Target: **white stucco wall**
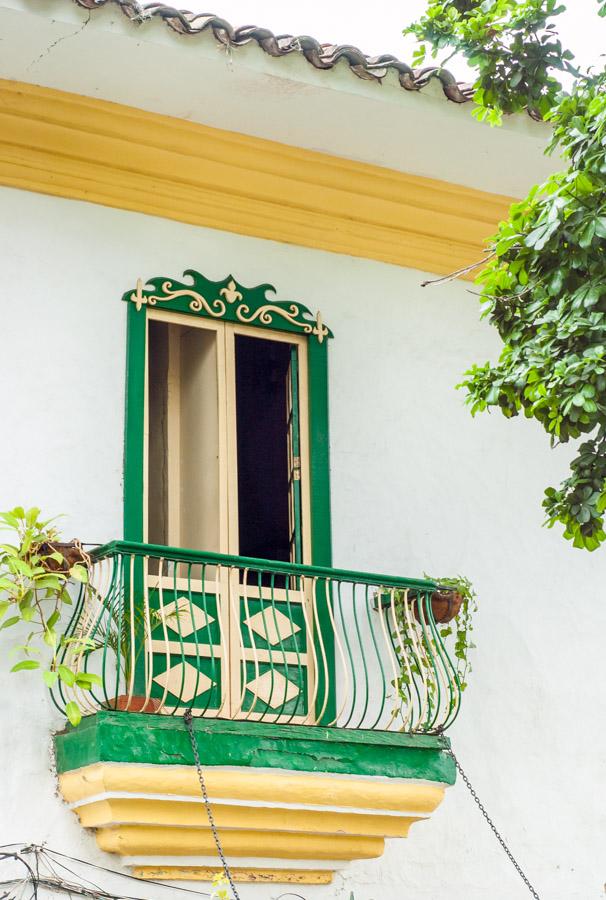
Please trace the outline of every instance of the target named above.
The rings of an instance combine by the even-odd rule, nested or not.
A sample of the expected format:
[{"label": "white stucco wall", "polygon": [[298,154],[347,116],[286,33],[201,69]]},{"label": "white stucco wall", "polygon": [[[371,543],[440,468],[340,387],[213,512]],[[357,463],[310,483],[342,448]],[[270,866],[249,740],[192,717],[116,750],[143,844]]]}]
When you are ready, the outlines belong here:
[{"label": "white stucco wall", "polygon": [[[421,290],[421,272],[212,231],[70,201],[0,188],[0,242],[2,258],[0,377],[3,419],[0,447],[0,509],[22,502],[65,514],[64,532],[91,542],[120,536],[125,336],[125,309],[119,298],[138,276],[175,275],[192,266],[218,281],[230,272],[245,285],[273,281],[280,299],[299,299],[322,314],[335,333],[330,352],[334,564],[404,575],[465,573],[474,581],[481,600],[474,671],[461,716],[451,734],[460,759],[542,895],[557,900],[596,900],[604,895],[606,727],[600,705],[604,676],[606,550],[591,555],[570,549],[557,533],[541,529],[541,490],[565,474],[567,450],[551,451],[537,425],[491,415],[472,420],[453,386],[467,365],[495,354],[499,344],[464,284]],[[429,823],[414,826],[407,841],[392,843],[382,860],[351,865],[330,887],[302,889],[307,900],[355,896],[355,900],[515,900],[527,894],[464,789],[458,784]],[[6,637],[0,633],[0,687],[2,699],[0,841],[48,841],[53,848],[118,868],[118,860],[103,855],[56,794],[49,754],[50,730],[61,722],[34,676],[7,674]],[[280,895],[283,887],[241,886],[241,897],[261,900]]]}]

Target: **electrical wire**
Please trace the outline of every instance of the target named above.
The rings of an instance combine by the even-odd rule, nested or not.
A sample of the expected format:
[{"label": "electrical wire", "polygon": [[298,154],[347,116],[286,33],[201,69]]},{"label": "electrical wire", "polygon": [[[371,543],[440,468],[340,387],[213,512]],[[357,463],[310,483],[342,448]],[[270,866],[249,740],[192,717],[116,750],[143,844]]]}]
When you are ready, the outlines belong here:
[{"label": "electrical wire", "polygon": [[[28,884],[32,885],[32,900],[38,900],[38,886],[63,890],[70,896],[77,892],[79,896],[88,896],[97,900],[147,900],[146,896],[136,896],[122,893],[117,894],[102,887],[82,873],[76,871],[61,860],[66,860],[71,862],[139,884],[145,892],[150,885],[170,890],[173,897],[176,895],[202,898],[206,900],[212,896],[208,893],[181,887],[177,887],[153,880],[144,879],[53,850],[43,845],[23,843],[13,843],[0,846],[0,860],[14,860],[22,864],[27,870],[27,877],[22,880],[23,887]],[[22,856],[34,853],[38,873]],[[10,892],[6,895],[0,894],[0,900],[16,900],[16,894]],[[61,869],[76,879],[76,884],[66,879],[57,869]],[[50,879],[45,878],[45,873],[40,869],[48,869]],[[12,880],[1,884],[15,884],[17,880]],[[4,852],[14,848],[19,848],[11,852]]]},{"label": "electrical wire", "polygon": [[23,865],[28,871],[32,885],[33,891],[33,900],[37,900],[38,895],[37,892],[37,882],[35,873],[27,861],[22,858],[18,853],[0,853],[0,860],[13,859]]},{"label": "electrical wire", "polygon": [[[102,887],[79,873],[75,872],[63,863],[56,860],[55,859],[54,866],[49,854],[44,854],[43,850],[42,852],[44,855],[44,862],[58,880],[62,880],[62,875],[56,870],[55,866],[67,872],[78,880],[85,882],[96,891],[103,893],[107,893]],[[36,850],[36,855],[39,856],[39,851]]]},{"label": "electrical wire", "polygon": [[[174,891],[200,897],[208,898],[212,895],[206,892],[196,891],[192,889],[181,887],[174,887],[161,882],[154,881],[149,879],[141,879],[127,873],[121,872],[93,863],[82,860],[45,847],[44,852],[54,856],[58,856],[81,864],[87,866],[142,884],[151,884]],[[125,900],[139,900],[139,898],[125,898]],[[124,897],[124,895],[119,896]]]}]

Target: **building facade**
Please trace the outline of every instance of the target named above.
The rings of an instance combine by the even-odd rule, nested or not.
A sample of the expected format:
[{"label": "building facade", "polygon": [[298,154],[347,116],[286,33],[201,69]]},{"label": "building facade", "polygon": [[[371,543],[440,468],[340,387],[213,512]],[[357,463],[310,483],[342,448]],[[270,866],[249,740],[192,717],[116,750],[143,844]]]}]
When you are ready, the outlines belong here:
[{"label": "building facade", "polygon": [[[556,532],[541,529],[541,492],[566,472],[567,449],[550,450],[543,435],[526,422],[470,416],[455,386],[468,366],[499,353],[498,339],[482,320],[468,278],[422,288],[422,283],[474,263],[507,205],[550,171],[544,127],[520,118],[495,131],[473,121],[465,93],[444,72],[417,78],[393,59],[369,60],[350,48],[323,48],[306,38],[276,38],[270,32],[124,3],[5,0],[0,4],[0,221],[3,262],[2,324],[5,438],[0,447],[0,508],[38,505],[93,554],[93,576],[74,606],[68,634],[96,648],[69,645],[62,664],[99,675],[102,686],[91,694],[60,683],[52,697],[34,673],[10,673],[8,632],[2,633],[2,845],[23,839],[145,878],[202,888],[220,867],[201,797],[182,713],[189,707],[218,831],[242,896],[270,898],[291,890],[311,898],[514,898],[524,890],[455,774],[449,741],[541,893],[559,898],[602,896],[604,720],[600,712],[603,559],[570,549]],[[434,618],[433,595],[439,578],[462,573],[472,580],[480,599],[470,686],[463,694]],[[79,725],[66,727],[65,707],[72,701],[86,714]]]}]

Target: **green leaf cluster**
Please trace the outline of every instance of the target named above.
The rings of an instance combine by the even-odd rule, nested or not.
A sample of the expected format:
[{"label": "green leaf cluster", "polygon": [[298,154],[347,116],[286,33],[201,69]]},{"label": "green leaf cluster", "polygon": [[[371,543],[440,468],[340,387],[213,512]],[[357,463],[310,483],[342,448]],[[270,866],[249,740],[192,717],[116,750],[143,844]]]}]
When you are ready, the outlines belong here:
[{"label": "green leaf cluster", "polygon": [[[0,544],[0,632],[15,628],[21,637],[9,652],[10,656],[18,655],[22,658],[12,665],[11,672],[40,670],[45,683],[50,690],[60,680],[66,685],[88,690],[100,682],[98,676],[84,672],[76,672],[59,662],[65,639],[60,630],[60,621],[64,608],[73,604],[68,586],[71,579],[85,586],[88,582],[88,571],[84,564],[70,565],[64,555],[55,548],[60,536],[51,520],[42,520],[38,508],[16,507],[12,510],[0,513],[0,530],[5,534],[9,531],[8,542]],[[73,725],[80,721],[81,713],[76,702],[71,702],[66,712]],[[26,632],[23,638],[23,628],[19,629],[19,625],[25,625]]]},{"label": "green leaf cluster", "polygon": [[[515,204],[490,243],[491,260],[478,278],[483,312],[500,335],[504,346],[497,362],[472,365],[461,384],[473,414],[495,408],[509,419],[521,413],[541,424],[554,445],[584,438],[570,467],[569,475],[558,488],[548,487],[543,503],[547,525],[563,524],[565,537],[577,547],[594,550],[605,540],[604,513],[606,506],[606,72],[579,73],[572,65],[572,53],[563,50],[551,20],[565,8],[554,0],[494,0],[442,3],[430,0],[425,17],[408,30],[432,44],[435,53],[446,46],[465,55],[478,71],[476,84],[477,116],[497,123],[503,114],[525,109],[549,121],[553,137],[547,152],[559,151],[567,167],[532,189],[523,201]],[[554,75],[557,70],[575,75],[571,90],[563,91]],[[599,15],[606,15],[606,0],[599,0]]]},{"label": "green leaf cluster", "polygon": [[577,547],[594,550],[605,540],[604,515],[606,500],[606,75],[577,81],[571,93],[563,95],[549,116],[554,126],[553,147],[557,146],[569,163],[568,168],[533,189],[525,200],[513,206],[492,242],[495,256],[478,278],[484,313],[498,330],[504,344],[498,363],[472,366],[462,383],[473,414],[495,406],[508,418],[521,414],[538,421],[549,435],[553,445],[586,436],[592,438],[581,444],[568,477],[558,489],[548,487],[544,501],[548,525],[564,524],[564,536]]},{"label": "green leaf cluster", "polygon": [[555,0],[429,0],[426,11],[419,21],[405,29],[405,34],[413,34],[421,43],[413,58],[414,65],[425,63],[428,44],[435,59],[443,50],[450,50],[449,57],[460,52],[479,73],[474,85],[475,117],[494,125],[500,124],[503,115],[527,109],[537,118],[543,117],[552,107],[561,87],[560,82],[554,73],[563,71],[575,73],[572,52],[563,49],[551,19],[564,11],[565,7]]}]

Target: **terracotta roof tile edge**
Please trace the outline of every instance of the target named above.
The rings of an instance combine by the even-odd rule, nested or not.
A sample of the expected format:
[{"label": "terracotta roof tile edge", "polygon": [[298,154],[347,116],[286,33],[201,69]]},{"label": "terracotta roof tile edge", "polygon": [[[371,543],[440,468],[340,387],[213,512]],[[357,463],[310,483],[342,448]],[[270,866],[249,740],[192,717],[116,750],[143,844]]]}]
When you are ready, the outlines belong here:
[{"label": "terracotta roof tile edge", "polygon": [[136,0],[73,0],[77,5],[90,11],[103,7],[109,4],[117,6],[130,21],[139,24],[158,17],[173,31],[179,34],[192,36],[210,31],[218,44],[231,48],[237,48],[253,42],[271,57],[282,57],[295,53],[302,55],[315,69],[332,69],[342,58],[346,61],[351,71],[359,78],[380,83],[390,70],[396,71],[400,86],[407,91],[420,91],[434,79],[439,81],[447,99],[457,103],[467,103],[472,97],[473,90],[471,85],[457,81],[450,71],[437,66],[432,66],[414,70],[406,63],[389,54],[370,57],[354,46],[322,44],[312,37],[304,35],[295,36],[290,34],[276,35],[268,29],[253,25],[248,25],[235,28],[226,20],[213,14],[190,12],[157,2],[141,3]]}]

